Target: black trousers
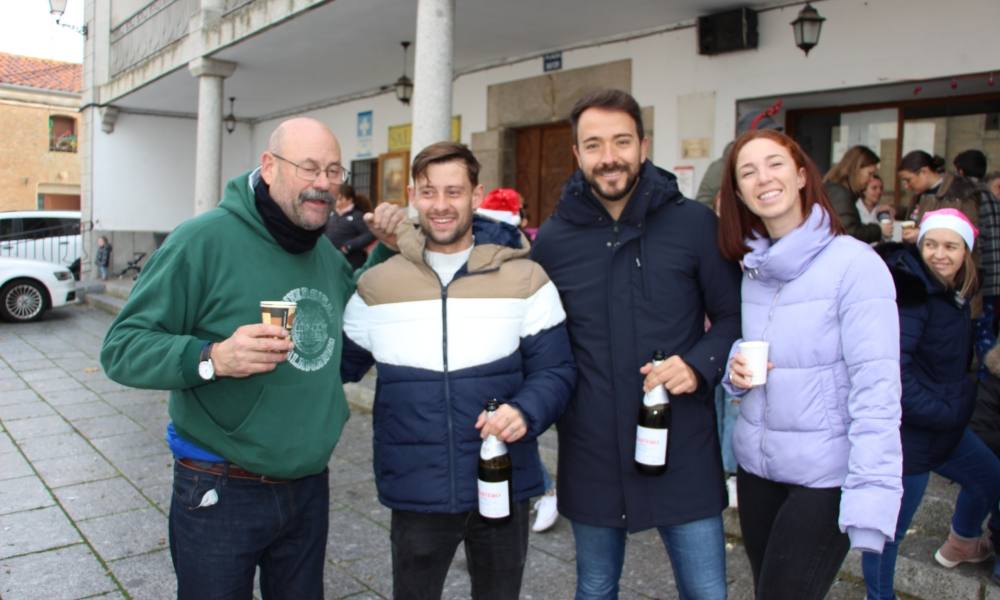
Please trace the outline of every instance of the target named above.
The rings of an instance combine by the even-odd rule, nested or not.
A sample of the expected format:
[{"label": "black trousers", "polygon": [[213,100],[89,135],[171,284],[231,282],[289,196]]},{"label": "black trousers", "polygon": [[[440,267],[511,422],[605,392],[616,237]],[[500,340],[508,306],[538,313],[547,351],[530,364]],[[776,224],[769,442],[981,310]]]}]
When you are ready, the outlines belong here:
[{"label": "black trousers", "polygon": [[838,529],[841,488],[812,488],[775,482],[755,476],[739,468],[737,475],[737,492],[740,523],[744,541],[754,578],[755,596],[758,600],[821,600],[826,596],[849,549],[849,537]]},{"label": "black trousers", "polygon": [[393,576],[393,597],[397,600],[436,600],[441,597],[444,583],[457,546],[463,540],[472,586],[471,597],[475,600],[517,600],[520,591],[528,544],[529,506],[527,500],[514,503],[510,520],[502,524],[494,524],[482,519],[477,511],[456,514],[424,513],[392,510],[391,533]]}]

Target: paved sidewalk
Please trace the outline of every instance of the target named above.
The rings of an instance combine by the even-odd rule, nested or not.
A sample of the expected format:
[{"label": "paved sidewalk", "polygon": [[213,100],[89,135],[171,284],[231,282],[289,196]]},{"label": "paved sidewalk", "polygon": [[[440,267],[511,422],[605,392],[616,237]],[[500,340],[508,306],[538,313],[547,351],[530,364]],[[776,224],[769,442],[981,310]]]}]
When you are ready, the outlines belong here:
[{"label": "paved sidewalk", "polygon": [[[167,543],[167,515],[171,493],[171,457],[162,436],[167,418],[165,393],[128,389],[107,379],[98,366],[99,346],[112,317],[89,306],[77,306],[51,312],[41,323],[0,326],[0,596],[3,600],[101,598],[169,599],[176,593]],[[326,598],[391,598],[391,572],[388,535],[389,511],[377,503],[371,467],[371,417],[363,408],[356,407],[330,463],[331,480],[330,533],[327,549]],[[572,598],[575,580],[574,551],[569,524],[562,520],[546,534],[532,534],[522,596],[526,599]],[[964,566],[952,572],[904,557],[899,573],[911,583],[908,589],[926,600],[983,598],[1000,600],[999,588],[986,583],[987,566]],[[663,548],[654,531],[630,537],[622,583],[622,599],[677,598]],[[752,599],[749,570],[733,511],[726,511],[729,592],[733,600]],[[855,553],[851,555],[829,598],[859,600],[864,597]],[[470,596],[463,552],[459,551],[448,578],[444,598],[461,599]],[[949,487],[935,480],[928,503],[931,520],[947,524]],[[904,543],[904,555],[924,556],[940,532],[936,531],[924,542],[916,535],[911,551]]]}]

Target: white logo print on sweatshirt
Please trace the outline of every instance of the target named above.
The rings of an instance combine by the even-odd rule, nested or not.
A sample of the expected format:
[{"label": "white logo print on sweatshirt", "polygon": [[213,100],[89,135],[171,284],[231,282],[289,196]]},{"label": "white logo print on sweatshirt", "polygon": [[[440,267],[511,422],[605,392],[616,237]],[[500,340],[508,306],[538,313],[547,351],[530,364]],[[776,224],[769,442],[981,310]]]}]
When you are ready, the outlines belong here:
[{"label": "white logo print on sweatshirt", "polygon": [[330,327],[334,322],[334,308],[328,297],[321,291],[305,287],[290,290],[282,300],[296,303],[296,312],[292,332],[292,338],[295,344],[293,351],[289,354],[288,361],[291,365],[302,371],[315,371],[324,367],[329,361],[335,349],[336,336],[331,335]]}]

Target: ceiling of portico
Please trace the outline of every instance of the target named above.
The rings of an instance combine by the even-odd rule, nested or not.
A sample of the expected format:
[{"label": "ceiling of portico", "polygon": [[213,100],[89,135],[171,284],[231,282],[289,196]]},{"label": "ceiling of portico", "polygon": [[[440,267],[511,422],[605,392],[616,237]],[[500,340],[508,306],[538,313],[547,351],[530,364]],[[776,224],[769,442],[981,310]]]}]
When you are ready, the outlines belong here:
[{"label": "ceiling of portico", "polygon": [[[399,41],[415,39],[417,0],[333,0],[217,52],[211,57],[234,62],[239,66],[225,84],[225,96],[236,96],[236,115],[242,119],[258,120],[293,111],[330,104],[353,95],[370,93],[393,83],[402,73],[403,54]],[[454,71],[460,74],[478,67],[639,32],[688,23],[696,17],[736,6],[732,0],[627,0],[619,2],[584,0],[456,0],[454,42]],[[182,67],[120,98],[103,100],[127,110],[195,114],[197,110],[197,80]],[[412,78],[414,50],[411,46],[407,72]],[[775,2],[757,2],[758,7],[774,6]]]}]

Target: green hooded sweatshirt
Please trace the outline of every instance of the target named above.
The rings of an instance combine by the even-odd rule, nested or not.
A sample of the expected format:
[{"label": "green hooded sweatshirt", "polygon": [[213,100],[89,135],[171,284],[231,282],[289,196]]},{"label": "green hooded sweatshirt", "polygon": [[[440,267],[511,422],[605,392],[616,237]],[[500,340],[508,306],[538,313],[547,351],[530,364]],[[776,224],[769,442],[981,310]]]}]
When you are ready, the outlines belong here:
[{"label": "green hooded sweatshirt", "polygon": [[[109,329],[101,353],[102,366],[111,379],[132,387],[171,390],[169,413],[178,435],[248,470],[276,478],[299,478],[324,471],[348,415],[340,374],[343,308],[355,288],[351,266],[323,235],[312,249],[298,255],[285,251],[268,232],[256,208],[251,179],[257,172],[230,179],[219,207],[179,225],[153,255],[132,290],[130,298]],[[292,339],[296,347],[274,371],[243,378],[222,378],[206,383],[197,373],[200,352],[206,343],[224,341],[241,325],[261,323],[260,300],[297,301]],[[380,245],[369,262],[377,262],[390,253]]]}]

